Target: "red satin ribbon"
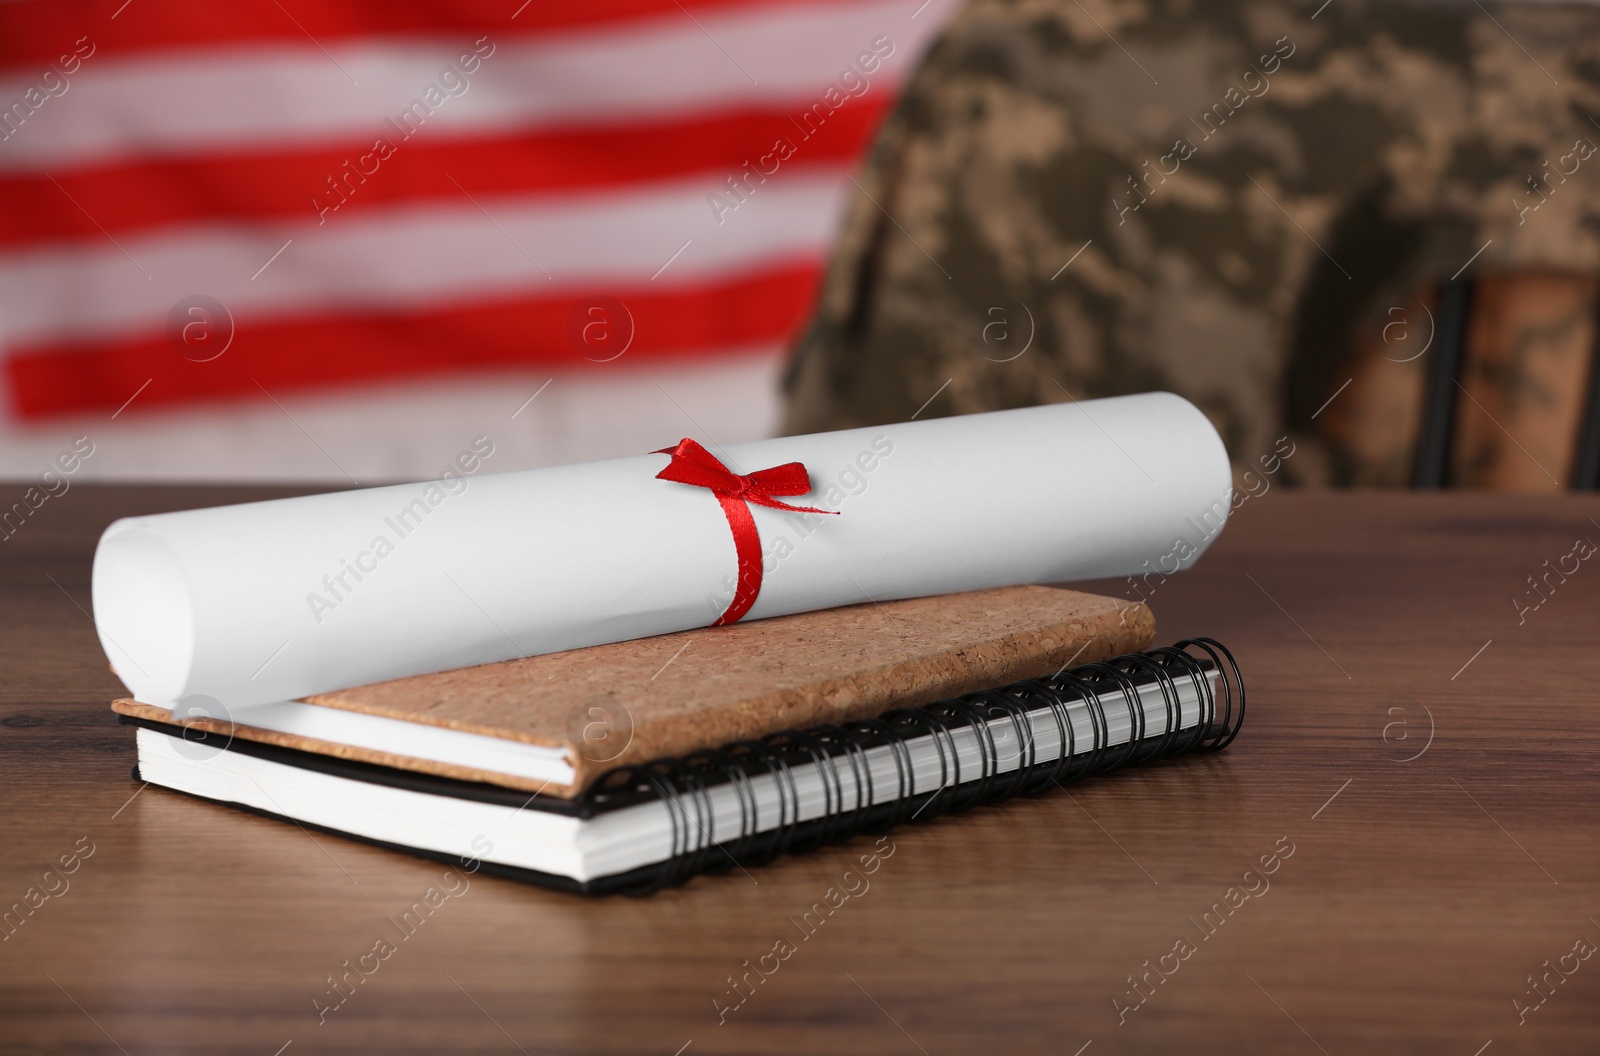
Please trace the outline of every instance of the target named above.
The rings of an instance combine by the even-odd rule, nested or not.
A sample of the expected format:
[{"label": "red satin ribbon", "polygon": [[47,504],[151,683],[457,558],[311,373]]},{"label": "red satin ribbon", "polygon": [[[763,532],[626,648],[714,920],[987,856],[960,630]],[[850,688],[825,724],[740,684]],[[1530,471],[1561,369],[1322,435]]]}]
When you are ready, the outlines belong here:
[{"label": "red satin ribbon", "polygon": [[675,447],[655,452],[672,455],[670,462],[656,478],[710,489],[717,497],[732,531],[737,557],[738,573],[735,595],[727,609],[712,626],[735,623],[748,612],[758,596],[762,580],[762,558],[759,534],[748,504],[752,503],[789,512],[835,514],[839,512],[791,505],[773,497],[807,494],[813,489],[807,472],[802,463],[792,462],[742,475],[734,474],[695,440],[684,438]]}]

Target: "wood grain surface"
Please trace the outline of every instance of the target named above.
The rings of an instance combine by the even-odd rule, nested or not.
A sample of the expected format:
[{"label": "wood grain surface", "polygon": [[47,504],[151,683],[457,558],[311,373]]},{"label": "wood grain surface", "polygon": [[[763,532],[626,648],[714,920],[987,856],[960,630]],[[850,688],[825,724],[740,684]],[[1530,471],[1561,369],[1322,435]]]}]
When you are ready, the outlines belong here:
[{"label": "wood grain surface", "polygon": [[[586,900],[472,875],[132,783],[132,736],[105,707],[118,692],[86,614],[93,542],[113,517],[287,494],[263,488],[165,488],[75,484],[0,544],[0,909],[13,914],[0,929],[0,1053],[257,1054],[354,1053],[1066,1053],[1461,1054],[1595,1052],[1599,1026],[1600,930],[1599,568],[1578,540],[1600,540],[1600,499],[1272,491],[1246,502],[1195,571],[1146,586],[1161,640],[1210,633],[1236,651],[1251,690],[1245,732],[1225,754],[1137,769],[1045,796],[893,831],[869,875],[858,872],[870,838],[637,899]],[[735,996],[729,978],[749,973],[748,996]],[[1125,582],[1085,586],[1122,595]]]}]

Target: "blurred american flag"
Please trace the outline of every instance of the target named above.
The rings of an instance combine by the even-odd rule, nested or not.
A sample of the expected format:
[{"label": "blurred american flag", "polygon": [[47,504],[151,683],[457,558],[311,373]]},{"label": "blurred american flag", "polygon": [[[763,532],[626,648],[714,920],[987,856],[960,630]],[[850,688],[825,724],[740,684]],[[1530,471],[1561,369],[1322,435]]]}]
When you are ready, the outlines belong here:
[{"label": "blurred american flag", "polygon": [[954,9],[950,1],[776,3],[771,0],[507,0],[434,3],[148,0],[79,4],[27,1],[0,7],[0,319],[8,430],[25,440],[55,422],[94,422],[159,435],[163,415],[215,422],[341,393],[344,418],[391,414],[382,392],[482,376],[575,374],[591,400],[639,390],[643,365],[771,384],[772,369],[748,370],[752,358],[771,364],[810,308],[824,256],[853,185],[848,178],[921,49]]}]

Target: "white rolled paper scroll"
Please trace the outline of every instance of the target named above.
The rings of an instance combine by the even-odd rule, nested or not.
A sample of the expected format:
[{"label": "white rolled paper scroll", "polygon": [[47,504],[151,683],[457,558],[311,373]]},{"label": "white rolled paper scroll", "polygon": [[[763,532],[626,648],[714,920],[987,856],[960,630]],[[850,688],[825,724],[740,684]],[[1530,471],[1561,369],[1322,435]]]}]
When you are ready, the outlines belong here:
[{"label": "white rolled paper scroll", "polygon": [[[733,534],[717,496],[706,488],[657,479],[669,456],[646,454],[608,461],[432,481],[124,519],[106,529],[94,557],[93,602],[101,644],[134,698],[165,707],[198,695],[232,706],[281,701],[387,679],[707,626],[728,608],[737,579]],[[746,620],[838,606],[1006,586],[1180,570],[1190,565],[1221,529],[1230,506],[1231,471],[1223,443],[1200,411],[1177,395],[1156,393],[718,446],[698,437],[733,473],[745,474],[795,460],[806,466],[814,490],[785,501],[839,512],[836,517],[752,507],[764,557],[760,592]]]}]

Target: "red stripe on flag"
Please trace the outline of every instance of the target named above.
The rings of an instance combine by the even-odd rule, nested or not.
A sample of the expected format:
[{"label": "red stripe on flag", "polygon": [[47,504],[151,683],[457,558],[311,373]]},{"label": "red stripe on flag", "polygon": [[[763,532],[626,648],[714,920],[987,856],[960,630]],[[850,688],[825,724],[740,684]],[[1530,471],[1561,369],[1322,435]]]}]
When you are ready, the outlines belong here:
[{"label": "red stripe on flag", "polygon": [[640,20],[788,7],[804,10],[785,0],[536,0],[452,0],[448,3],[387,3],[340,0],[295,0],[281,5],[270,0],[99,0],[87,4],[45,0],[25,0],[0,5],[0,65],[26,75],[49,66],[82,37],[96,45],[95,59],[183,48],[204,48],[244,43],[326,47],[383,36],[493,31],[535,34],[608,26]]},{"label": "red stripe on flag", "polygon": [[[474,196],[606,187],[671,178],[698,171],[736,173],[746,161],[757,161],[782,136],[795,145],[795,157],[783,168],[855,160],[869,141],[892,98],[886,94],[857,100],[837,110],[806,140],[787,109],[750,109],[693,119],[597,129],[585,128],[427,143],[403,143],[369,175],[343,176],[345,162],[359,163],[371,141],[348,147],[174,160],[152,160],[77,172],[0,177],[0,247],[75,238],[95,239],[179,222],[221,220],[232,223],[252,218],[309,221],[320,215],[311,200],[336,208],[321,215],[331,225],[352,212],[417,200],[462,199],[463,188]],[[347,182],[344,205],[327,187],[329,177]],[[723,190],[719,181],[711,180],[706,193]]]},{"label": "red stripe on flag", "polygon": [[[139,392],[128,413],[188,401],[281,393],[327,385],[430,375],[473,368],[539,365],[561,368],[605,368],[593,362],[611,355],[607,348],[586,358],[568,338],[571,317],[596,301],[596,295],[574,293],[546,298],[478,303],[419,314],[339,315],[253,324],[244,319],[223,354],[207,362],[192,362],[163,336],[83,345],[14,350],[5,361],[17,416],[24,418],[118,408]],[[743,278],[676,291],[647,287],[599,292],[623,303],[632,319],[633,336],[617,363],[679,358],[717,349],[787,341],[810,309],[821,269],[810,260],[774,266]]]}]

